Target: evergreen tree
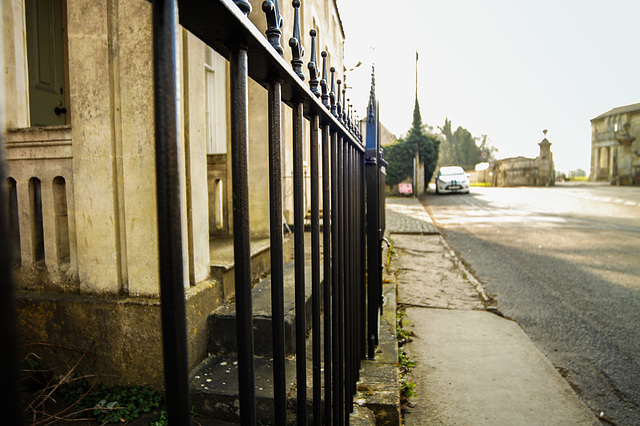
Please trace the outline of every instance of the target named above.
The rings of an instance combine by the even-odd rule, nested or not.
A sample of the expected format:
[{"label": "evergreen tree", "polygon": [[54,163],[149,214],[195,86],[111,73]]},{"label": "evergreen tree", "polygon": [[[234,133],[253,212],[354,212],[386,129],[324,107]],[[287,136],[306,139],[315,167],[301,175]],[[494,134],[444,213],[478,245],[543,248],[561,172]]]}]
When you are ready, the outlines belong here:
[{"label": "evergreen tree", "polygon": [[[458,165],[468,170],[473,168],[476,164],[483,161],[481,155],[482,151],[486,150],[491,158],[498,150],[487,141],[487,136],[483,135],[481,138],[476,138],[466,129],[460,126],[452,133],[451,121],[445,118],[445,123],[440,129],[445,138],[440,148],[439,166],[447,166]],[[478,145],[479,139],[481,143]]]},{"label": "evergreen tree", "polygon": [[396,184],[401,182],[413,174],[413,162],[417,152],[418,153],[420,162],[424,164],[425,168],[425,187],[431,179],[435,170],[438,159],[439,145],[439,141],[434,137],[426,133],[424,126],[422,122],[418,100],[416,96],[413,114],[413,121],[412,126],[408,134],[396,143],[385,148],[385,159],[388,163],[387,172],[387,182],[390,184]]}]

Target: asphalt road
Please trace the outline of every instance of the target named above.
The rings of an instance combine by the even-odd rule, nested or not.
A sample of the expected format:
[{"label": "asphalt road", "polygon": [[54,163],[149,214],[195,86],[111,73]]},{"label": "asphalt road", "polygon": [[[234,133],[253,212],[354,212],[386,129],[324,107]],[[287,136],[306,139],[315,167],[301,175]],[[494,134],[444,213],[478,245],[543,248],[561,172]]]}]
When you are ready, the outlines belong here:
[{"label": "asphalt road", "polygon": [[487,293],[494,295],[502,312],[517,321],[538,347],[565,377],[583,400],[607,424],[640,425],[640,188],[585,184],[571,185],[565,184],[547,188],[472,188],[471,194],[428,195],[423,199],[435,222],[449,243],[485,285]]}]

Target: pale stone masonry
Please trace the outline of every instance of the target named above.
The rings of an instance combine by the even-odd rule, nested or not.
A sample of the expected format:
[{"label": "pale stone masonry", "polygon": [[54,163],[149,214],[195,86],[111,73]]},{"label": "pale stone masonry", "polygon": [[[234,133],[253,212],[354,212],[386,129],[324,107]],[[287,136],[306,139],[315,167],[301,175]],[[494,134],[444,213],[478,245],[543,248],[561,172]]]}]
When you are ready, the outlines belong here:
[{"label": "pale stone masonry", "polygon": [[539,156],[533,159],[522,157],[517,157],[498,160],[493,164],[493,186],[501,187],[522,186],[550,186],[555,184],[555,167],[551,150],[551,144],[546,137],[547,130],[544,130],[545,138],[539,143],[540,151]]},{"label": "pale stone masonry", "polygon": [[[32,0],[7,0],[2,2],[4,114],[12,250],[19,295],[20,334],[23,342],[46,342],[92,350],[98,358],[106,381],[160,385],[163,381],[159,313],[158,242],[156,208],[151,3],[145,0],[96,1],[92,0],[53,0],[44,7]],[[187,304],[190,368],[206,356],[206,315],[233,295],[231,289],[211,277],[211,247],[216,247],[216,238],[229,237],[232,231],[230,140],[228,81],[228,62],[182,27],[178,35],[178,120],[184,272]],[[252,237],[269,236],[267,97],[265,88],[250,82],[250,202]],[[329,50],[330,65],[343,74],[344,31],[335,1],[307,0],[301,9],[301,27],[307,62],[310,54],[310,28],[318,30],[319,50]],[[290,219],[292,208],[291,109],[283,106],[283,146],[285,214]],[[288,42],[292,32],[293,12],[290,2],[280,2],[284,23],[282,39],[285,61],[292,60]],[[262,32],[266,27],[261,1],[253,0],[250,18]]]},{"label": "pale stone masonry", "polygon": [[613,184],[624,185],[640,185],[640,103],[617,107],[596,117],[591,120],[592,135],[591,146],[591,170],[589,178],[592,181],[607,181]]}]

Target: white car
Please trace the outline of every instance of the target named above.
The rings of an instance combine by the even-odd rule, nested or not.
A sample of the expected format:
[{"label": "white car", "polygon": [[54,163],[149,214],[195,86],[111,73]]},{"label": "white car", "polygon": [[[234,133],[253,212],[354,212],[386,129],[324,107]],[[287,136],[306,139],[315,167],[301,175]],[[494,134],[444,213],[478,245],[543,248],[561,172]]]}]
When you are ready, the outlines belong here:
[{"label": "white car", "polygon": [[436,181],[435,188],[437,194],[454,192],[469,193],[470,187],[469,175],[459,166],[448,166],[446,167],[441,167],[436,175]]}]

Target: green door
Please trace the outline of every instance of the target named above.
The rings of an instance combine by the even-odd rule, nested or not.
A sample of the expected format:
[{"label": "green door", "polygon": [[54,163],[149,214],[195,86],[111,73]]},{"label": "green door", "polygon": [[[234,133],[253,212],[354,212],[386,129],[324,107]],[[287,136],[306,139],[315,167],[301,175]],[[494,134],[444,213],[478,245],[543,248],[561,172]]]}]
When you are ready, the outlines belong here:
[{"label": "green door", "polygon": [[26,0],[27,51],[29,78],[30,126],[53,126],[66,124],[67,107],[65,103],[65,81],[64,68],[62,0]]}]

